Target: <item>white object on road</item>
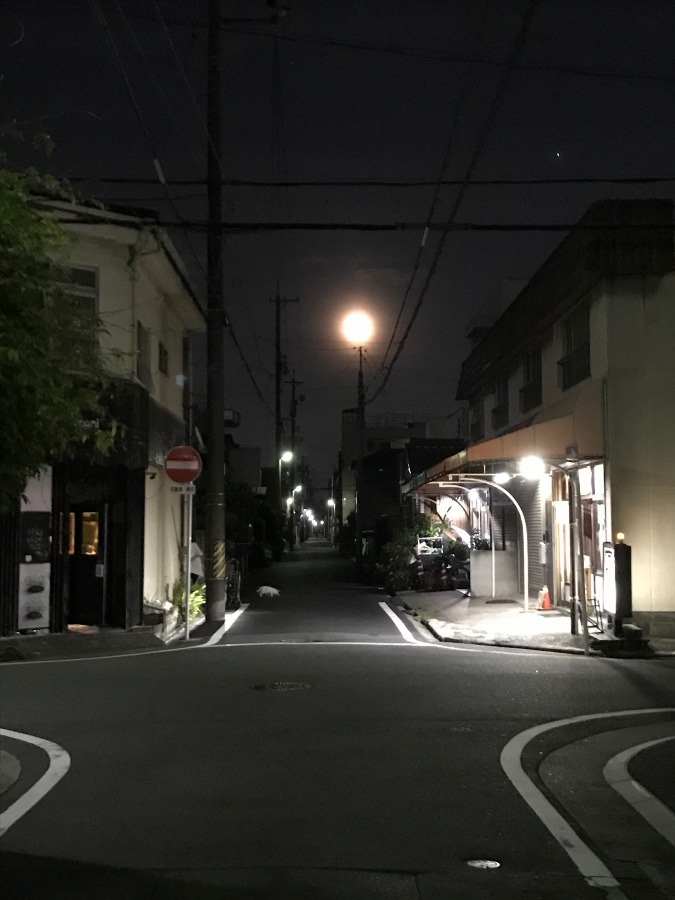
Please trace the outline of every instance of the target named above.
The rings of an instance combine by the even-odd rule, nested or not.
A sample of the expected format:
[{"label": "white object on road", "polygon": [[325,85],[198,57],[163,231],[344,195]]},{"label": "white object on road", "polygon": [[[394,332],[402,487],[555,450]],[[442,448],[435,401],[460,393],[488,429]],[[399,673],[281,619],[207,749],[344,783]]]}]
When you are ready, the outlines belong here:
[{"label": "white object on road", "polygon": [[273,587],[264,585],[257,588],[257,593],[259,597],[275,597],[280,595],[280,591]]}]

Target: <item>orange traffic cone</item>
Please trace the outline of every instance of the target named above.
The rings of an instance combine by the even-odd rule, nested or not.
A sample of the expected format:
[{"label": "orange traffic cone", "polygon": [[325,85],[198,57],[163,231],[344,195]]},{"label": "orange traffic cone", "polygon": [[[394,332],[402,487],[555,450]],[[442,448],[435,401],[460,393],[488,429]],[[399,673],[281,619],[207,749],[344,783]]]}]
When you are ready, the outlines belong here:
[{"label": "orange traffic cone", "polygon": [[542,610],[551,610],[552,608],[548,587],[545,584],[542,590],[541,607]]}]

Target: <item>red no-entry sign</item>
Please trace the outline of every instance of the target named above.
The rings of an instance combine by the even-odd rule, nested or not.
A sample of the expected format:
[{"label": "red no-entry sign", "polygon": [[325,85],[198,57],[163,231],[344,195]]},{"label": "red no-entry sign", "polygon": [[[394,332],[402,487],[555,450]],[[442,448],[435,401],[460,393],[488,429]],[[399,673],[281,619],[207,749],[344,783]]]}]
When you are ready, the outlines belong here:
[{"label": "red no-entry sign", "polygon": [[186,445],[180,445],[171,449],[166,455],[164,463],[165,472],[170,479],[179,484],[187,484],[193,482],[200,474],[202,470],[202,462],[199,453],[191,447]]}]

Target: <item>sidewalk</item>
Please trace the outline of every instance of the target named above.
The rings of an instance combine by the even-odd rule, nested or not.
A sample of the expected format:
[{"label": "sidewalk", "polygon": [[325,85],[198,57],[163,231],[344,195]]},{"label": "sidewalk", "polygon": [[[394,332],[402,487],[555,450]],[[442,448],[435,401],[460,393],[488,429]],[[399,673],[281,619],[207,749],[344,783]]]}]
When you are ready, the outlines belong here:
[{"label": "sidewalk", "polygon": [[0,663],[5,662],[65,659],[106,656],[166,649],[165,643],[155,635],[152,627],[134,629],[126,631],[122,629],[79,626],[77,630],[71,630],[65,633],[54,633],[30,635],[19,635],[0,639]]},{"label": "sidewalk", "polygon": [[[465,590],[423,592],[407,591],[393,597],[392,602],[424,624],[438,640],[554,651],[576,654],[584,654],[584,634],[570,634],[570,611],[554,609],[549,611],[536,610],[536,600],[530,600],[529,609],[525,611],[523,598],[477,598],[468,596]],[[597,628],[588,626],[592,655],[604,655],[597,642],[616,642],[616,656],[675,656],[675,640],[663,639],[649,640],[647,652],[623,651],[611,631],[600,632]]]}]

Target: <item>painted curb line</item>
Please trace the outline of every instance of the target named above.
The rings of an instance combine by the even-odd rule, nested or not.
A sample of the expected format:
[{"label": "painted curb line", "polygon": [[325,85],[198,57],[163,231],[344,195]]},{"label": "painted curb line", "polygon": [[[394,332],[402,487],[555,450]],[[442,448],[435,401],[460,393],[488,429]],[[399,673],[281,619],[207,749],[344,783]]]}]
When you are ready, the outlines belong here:
[{"label": "painted curb line", "polygon": [[522,765],[522,755],[525,748],[531,741],[543,734],[554,729],[585,722],[637,715],[675,713],[675,707],[658,708],[616,711],[576,716],[547,723],[527,729],[514,736],[504,747],[500,756],[501,767],[515,788],[567,854],[590,886],[608,890],[608,895],[616,900],[626,900],[619,883],[601,859],[595,854],[528,776]]},{"label": "painted curb line", "polygon": [[0,836],[4,835],[8,829],[34,806],[63,778],[70,768],[71,762],[70,756],[66,750],[53,742],[31,735],[17,732],[2,728],[0,734],[18,741],[24,741],[40,748],[48,754],[49,760],[49,765],[46,772],[23,794],[0,815]]},{"label": "painted curb line", "polygon": [[671,740],[675,740],[675,735],[645,742],[620,752],[609,760],[603,768],[603,775],[608,784],[625,800],[669,843],[675,848],[675,813],[660,800],[629,775],[628,766],[631,759],[641,751]]}]

